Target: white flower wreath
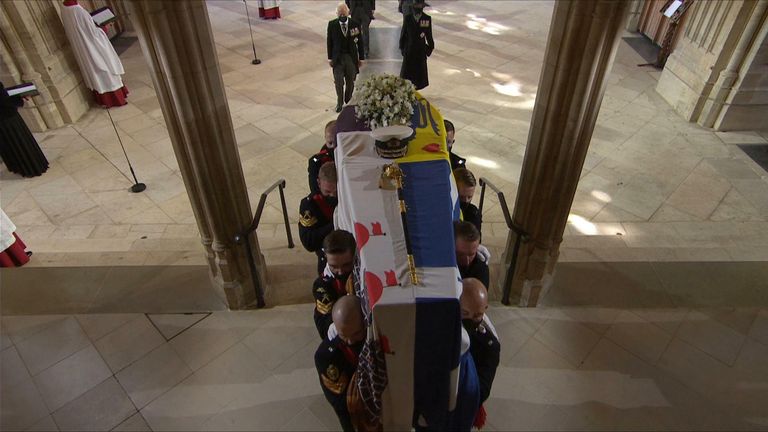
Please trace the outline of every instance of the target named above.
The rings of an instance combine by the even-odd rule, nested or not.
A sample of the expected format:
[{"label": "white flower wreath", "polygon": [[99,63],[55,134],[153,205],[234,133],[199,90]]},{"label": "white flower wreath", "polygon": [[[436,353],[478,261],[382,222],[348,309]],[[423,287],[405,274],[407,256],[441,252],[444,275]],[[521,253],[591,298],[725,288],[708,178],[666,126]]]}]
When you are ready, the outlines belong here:
[{"label": "white flower wreath", "polygon": [[409,81],[391,74],[382,74],[369,77],[357,85],[355,91],[358,103],[355,108],[357,118],[365,120],[372,129],[397,125],[408,125],[413,113],[413,106],[416,101],[416,90],[413,84]]}]

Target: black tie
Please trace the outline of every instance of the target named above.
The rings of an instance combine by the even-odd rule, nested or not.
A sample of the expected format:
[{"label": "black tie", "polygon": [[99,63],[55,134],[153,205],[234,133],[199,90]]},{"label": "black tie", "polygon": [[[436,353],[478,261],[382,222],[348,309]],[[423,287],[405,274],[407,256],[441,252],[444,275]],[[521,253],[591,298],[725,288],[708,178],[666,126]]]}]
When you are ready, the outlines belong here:
[{"label": "black tie", "polygon": [[347,25],[346,23],[342,23],[342,30],[345,37],[347,34]]}]

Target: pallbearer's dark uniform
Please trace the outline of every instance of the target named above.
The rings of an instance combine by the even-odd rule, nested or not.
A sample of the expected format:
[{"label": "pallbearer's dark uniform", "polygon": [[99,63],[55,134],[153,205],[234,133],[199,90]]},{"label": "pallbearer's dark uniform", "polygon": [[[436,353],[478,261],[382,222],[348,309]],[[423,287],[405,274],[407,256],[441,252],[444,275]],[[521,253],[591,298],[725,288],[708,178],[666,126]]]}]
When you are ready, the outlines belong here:
[{"label": "pallbearer's dark uniform", "polygon": [[325,197],[318,193],[307,196],[300,202],[299,234],[302,245],[310,252],[315,252],[318,258],[317,270],[318,274],[322,274],[326,261],[325,256],[322,250],[322,244],[325,237],[334,229],[333,222],[333,213],[338,200],[334,197]]},{"label": "pallbearer's dark uniform", "polygon": [[344,431],[354,431],[347,403],[347,393],[350,383],[357,368],[359,355],[362,347],[362,343],[352,346],[348,345],[337,337],[330,341],[325,338],[315,353],[315,363],[324,395],[333,408],[337,415]]},{"label": "pallbearer's dark uniform", "polygon": [[308,177],[309,187],[312,194],[320,193],[318,182],[318,179],[320,168],[324,163],[334,161],[334,153],[333,149],[330,149],[324,144],[320,151],[308,159]]},{"label": "pallbearer's dark uniform", "polygon": [[462,217],[464,221],[472,223],[477,229],[481,233],[482,220],[482,216],[478,207],[471,203],[465,202],[461,202],[460,206]]},{"label": "pallbearer's dark uniform", "polygon": [[475,364],[479,380],[480,388],[480,402],[481,404],[488,399],[496,372],[500,359],[500,344],[497,336],[490,325],[487,316],[483,320],[474,330],[468,331],[470,339],[470,351]]},{"label": "pallbearer's dark uniform", "polygon": [[427,63],[427,59],[434,50],[434,42],[432,34],[432,21],[429,15],[423,13],[419,16],[415,15],[409,15],[404,18],[402,30],[399,45],[403,58],[402,66],[400,76],[411,81],[418,90],[425,88],[429,85]]},{"label": "pallbearer's dark uniform", "polygon": [[466,159],[461,157],[457,155],[452,152],[449,152],[449,156],[450,160],[451,168],[452,171],[457,169],[458,168],[465,167],[466,169]]},{"label": "pallbearer's dark uniform", "polygon": [[489,397],[499,362],[500,356],[500,344],[497,336],[487,316],[484,316],[479,325],[472,324],[470,327],[467,322],[471,320],[462,320],[469,336],[470,342],[470,351],[473,363],[478,377],[479,395],[478,405],[473,426],[481,430],[486,422],[486,413],[483,404]]},{"label": "pallbearer's dark uniform", "polygon": [[332,316],[331,312],[334,304],[341,297],[353,292],[349,275],[343,277],[322,275],[316,279],[313,285],[313,296],[315,300],[314,319],[315,324],[321,339],[326,339],[328,330],[332,322]]},{"label": "pallbearer's dark uniform", "polygon": [[478,253],[468,267],[465,268],[459,267],[459,271],[462,279],[473,278],[480,280],[486,288],[487,286],[488,288],[490,279],[489,274],[489,266],[480,258],[480,254]]}]

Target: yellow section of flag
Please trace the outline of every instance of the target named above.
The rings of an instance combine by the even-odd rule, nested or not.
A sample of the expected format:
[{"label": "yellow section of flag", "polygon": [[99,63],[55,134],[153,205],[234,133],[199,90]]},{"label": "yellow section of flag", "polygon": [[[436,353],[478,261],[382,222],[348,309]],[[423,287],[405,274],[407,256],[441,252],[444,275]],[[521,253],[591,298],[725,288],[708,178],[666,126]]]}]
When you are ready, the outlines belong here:
[{"label": "yellow section of flag", "polygon": [[411,123],[416,132],[414,139],[408,143],[408,151],[405,157],[397,159],[397,163],[421,162],[439,160],[444,160],[449,161],[449,156],[446,144],[446,134],[443,117],[438,109],[417,92],[417,101]]}]

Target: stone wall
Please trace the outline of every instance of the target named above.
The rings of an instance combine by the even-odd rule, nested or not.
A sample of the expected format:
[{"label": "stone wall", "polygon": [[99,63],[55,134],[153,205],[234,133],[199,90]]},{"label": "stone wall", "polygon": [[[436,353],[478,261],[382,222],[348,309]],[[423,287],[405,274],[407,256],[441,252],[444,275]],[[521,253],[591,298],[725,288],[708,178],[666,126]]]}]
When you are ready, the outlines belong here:
[{"label": "stone wall", "polygon": [[[92,98],[89,91],[85,86],[78,66],[72,52],[60,19],[61,0],[1,0],[0,8],[0,80],[7,86],[30,81],[35,83],[41,94],[25,104],[21,113],[31,130],[40,132],[75,122],[90,108]],[[82,6],[89,10],[109,5],[121,16],[126,17],[123,4],[114,0],[81,0]],[[119,25],[123,26],[128,20],[124,19]]]},{"label": "stone wall", "polygon": [[765,42],[765,34],[768,24],[765,19],[765,8],[767,0],[708,0],[696,2],[691,8],[676,48],[669,57],[656,89],[686,120],[721,130],[761,129],[766,127],[757,118],[766,116],[765,65],[765,50],[760,48]]},{"label": "stone wall", "polygon": [[724,105],[718,114],[713,127],[719,130],[741,130],[764,129],[768,128],[765,122],[768,117],[768,23],[768,14],[764,10],[761,17],[762,25],[751,42],[732,89],[726,98]]}]

